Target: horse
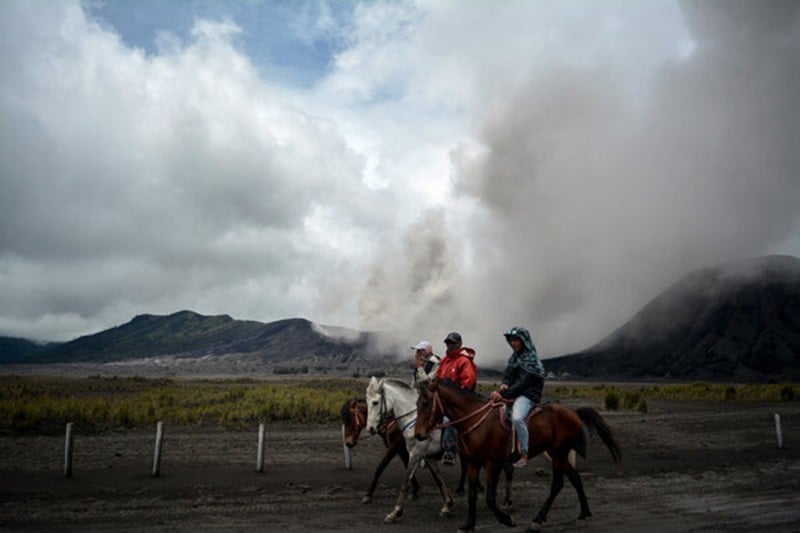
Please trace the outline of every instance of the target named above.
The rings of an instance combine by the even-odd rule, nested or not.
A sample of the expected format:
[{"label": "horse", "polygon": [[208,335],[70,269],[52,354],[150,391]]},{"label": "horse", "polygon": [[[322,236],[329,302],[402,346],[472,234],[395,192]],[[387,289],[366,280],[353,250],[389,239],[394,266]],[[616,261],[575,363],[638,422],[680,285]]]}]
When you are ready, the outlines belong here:
[{"label": "horse", "polygon": [[398,499],[394,508],[384,519],[384,523],[395,523],[402,514],[406,497],[414,474],[422,459],[430,459],[426,463],[440,492],[443,502],[439,516],[451,516],[454,501],[439,471],[437,461],[443,453],[440,430],[434,430],[424,439],[415,438],[414,425],[417,418],[416,414],[417,392],[403,382],[395,379],[378,379],[373,375],[366,389],[367,412],[367,429],[372,435],[376,434],[391,412],[404,437],[406,446],[409,452],[409,460]]},{"label": "horse", "polygon": [[[449,417],[459,434],[459,448],[468,462],[469,486],[467,522],[458,531],[471,532],[475,529],[477,491],[474,484],[481,466],[486,469],[486,503],[499,522],[507,526],[514,526],[513,519],[496,505],[496,493],[500,467],[514,457],[511,431],[504,426],[499,409],[503,401],[495,402],[475,392],[466,391],[451,383],[433,381],[419,392],[415,436],[423,441],[440,428],[444,416]],[[549,495],[528,529],[533,532],[545,522],[551,505],[563,486],[563,479],[565,475],[577,492],[581,508],[579,520],[591,516],[580,476],[568,459],[570,451],[575,449],[582,457],[586,456],[587,433],[591,432],[599,436],[608,449],[615,463],[620,464],[621,450],[610,429],[597,411],[590,407],[581,407],[575,410],[559,404],[552,403],[539,406],[528,419],[530,457],[545,452],[551,459],[553,476]]]},{"label": "horse", "polygon": [[[409,456],[403,435],[394,419],[390,417],[384,425],[378,429],[386,448],[386,452],[376,468],[372,480],[362,501],[365,505],[370,503],[379,479],[385,469],[395,456],[399,456],[405,468],[407,468]],[[364,399],[353,398],[346,401],[341,410],[341,418],[344,429],[344,443],[349,448],[356,447],[361,431],[366,427],[367,405]],[[411,479],[412,487],[412,495],[415,499],[420,491],[420,486],[415,476]]]}]

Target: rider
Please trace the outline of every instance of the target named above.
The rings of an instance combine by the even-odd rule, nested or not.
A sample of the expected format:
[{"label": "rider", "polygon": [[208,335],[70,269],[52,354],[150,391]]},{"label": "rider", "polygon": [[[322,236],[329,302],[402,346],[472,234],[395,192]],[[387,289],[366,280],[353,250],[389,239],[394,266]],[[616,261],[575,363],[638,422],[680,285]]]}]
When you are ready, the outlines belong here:
[{"label": "rider", "polygon": [[440,362],[440,357],[433,353],[433,349],[431,343],[423,340],[413,347],[415,351],[414,364],[414,369],[412,379],[412,383],[415,387],[420,382],[428,381],[434,378]]},{"label": "rider", "polygon": [[[447,349],[445,357],[441,359],[436,375],[437,380],[442,381],[449,380],[457,384],[463,389],[474,390],[477,382],[477,371],[474,359],[476,353],[473,348],[463,347],[461,335],[457,332],[450,332],[444,340]],[[455,427],[446,426],[443,437],[445,452],[442,458],[442,464],[446,466],[452,466],[458,452]]]},{"label": "rider", "polygon": [[544,383],[544,368],[538,357],[536,348],[528,330],[522,327],[514,327],[504,333],[506,339],[513,351],[509,358],[499,390],[491,392],[491,398],[495,400],[506,399],[513,400],[512,421],[520,442],[521,456],[513,466],[519,468],[527,466],[528,456],[529,435],[526,418],[531,409],[540,402]]}]

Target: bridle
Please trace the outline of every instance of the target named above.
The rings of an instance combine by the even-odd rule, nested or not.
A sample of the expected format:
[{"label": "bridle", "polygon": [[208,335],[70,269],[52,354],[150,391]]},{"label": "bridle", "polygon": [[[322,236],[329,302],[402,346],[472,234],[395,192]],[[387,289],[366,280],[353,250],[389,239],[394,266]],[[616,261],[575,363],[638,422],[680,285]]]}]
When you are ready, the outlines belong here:
[{"label": "bridle", "polygon": [[[402,418],[417,412],[416,406],[412,409],[402,414],[390,416],[386,403],[385,391],[382,385],[379,390],[380,398],[380,423],[378,428],[378,432],[384,432],[390,428],[393,423],[400,424]],[[415,415],[410,421],[401,428],[401,432],[416,423],[417,418]]]},{"label": "bridle", "polygon": [[432,406],[427,423],[428,430],[443,429],[453,425],[458,424],[476,416],[481,416],[473,424],[466,429],[459,432],[459,437],[466,448],[466,441],[464,437],[479,427],[488,417],[494,408],[509,402],[502,400],[494,400],[490,399],[482,406],[458,419],[439,423],[432,422],[438,418],[435,416],[437,407],[441,412],[441,418],[445,416],[444,406],[438,388],[433,392]]}]

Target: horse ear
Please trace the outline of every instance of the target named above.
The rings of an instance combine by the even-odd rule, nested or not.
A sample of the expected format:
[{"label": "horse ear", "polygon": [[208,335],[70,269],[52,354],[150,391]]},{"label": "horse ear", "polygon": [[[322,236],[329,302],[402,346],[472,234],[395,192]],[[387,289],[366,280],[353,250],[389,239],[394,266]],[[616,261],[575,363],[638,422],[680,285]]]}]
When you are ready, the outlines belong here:
[{"label": "horse ear", "polygon": [[373,374],[370,379],[370,386],[377,386],[377,380],[375,376]]},{"label": "horse ear", "polygon": [[380,390],[383,390],[384,385],[385,381],[384,377],[377,382],[377,386],[378,386]]}]

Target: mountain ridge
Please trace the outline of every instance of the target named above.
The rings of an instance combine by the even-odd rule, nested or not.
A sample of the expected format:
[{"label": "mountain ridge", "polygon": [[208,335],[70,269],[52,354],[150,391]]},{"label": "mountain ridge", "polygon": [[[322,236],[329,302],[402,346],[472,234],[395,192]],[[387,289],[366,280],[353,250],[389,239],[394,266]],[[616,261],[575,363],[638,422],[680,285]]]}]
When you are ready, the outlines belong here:
[{"label": "mountain ridge", "polygon": [[669,287],[644,306],[629,320],[606,337],[586,350],[545,360],[549,371],[585,377],[595,376],[632,378],[703,379],[800,379],[800,259],[791,256],[775,255],[729,263],[694,271]]}]

